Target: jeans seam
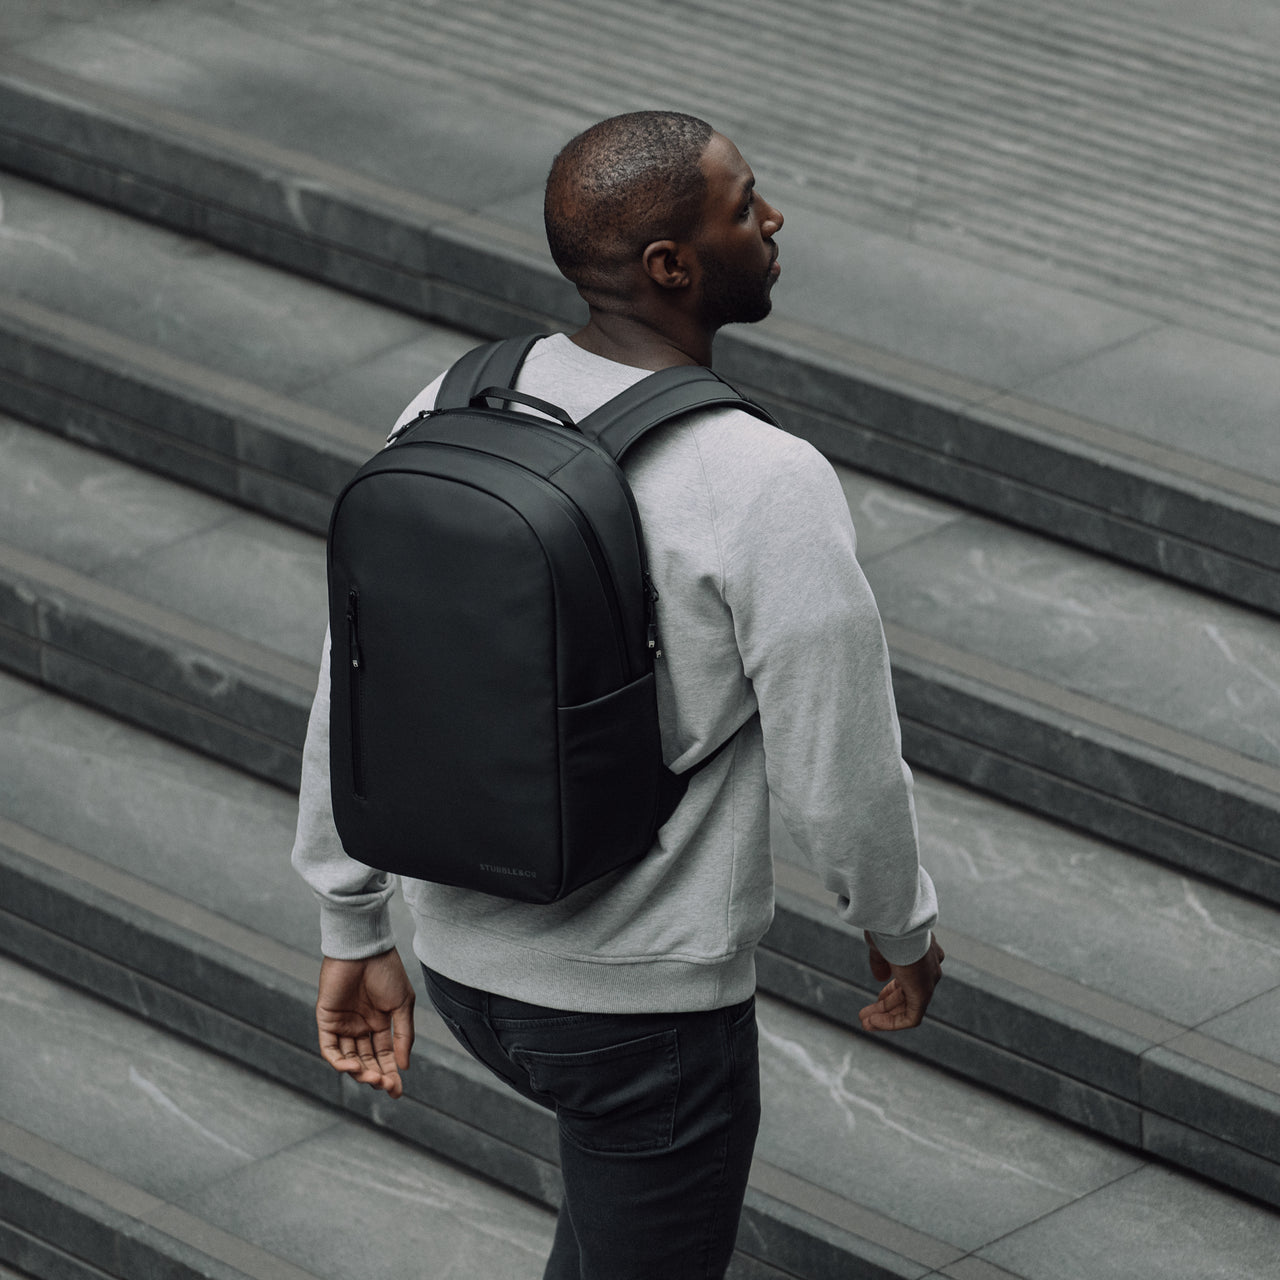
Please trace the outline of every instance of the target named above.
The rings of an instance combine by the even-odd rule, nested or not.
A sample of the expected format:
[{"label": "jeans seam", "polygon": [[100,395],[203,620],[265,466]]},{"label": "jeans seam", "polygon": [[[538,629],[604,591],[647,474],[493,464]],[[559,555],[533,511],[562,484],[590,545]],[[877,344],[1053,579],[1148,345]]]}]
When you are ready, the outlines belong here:
[{"label": "jeans seam", "polygon": [[719,1161],[712,1195],[711,1216],[702,1246],[702,1272],[705,1280],[718,1280],[710,1274],[713,1241],[719,1239],[720,1223],[723,1212],[723,1196],[729,1149],[736,1109],[736,1067],[730,1018],[727,1011],[718,1021],[718,1029],[725,1061],[729,1070],[728,1094],[729,1116],[720,1143]]}]

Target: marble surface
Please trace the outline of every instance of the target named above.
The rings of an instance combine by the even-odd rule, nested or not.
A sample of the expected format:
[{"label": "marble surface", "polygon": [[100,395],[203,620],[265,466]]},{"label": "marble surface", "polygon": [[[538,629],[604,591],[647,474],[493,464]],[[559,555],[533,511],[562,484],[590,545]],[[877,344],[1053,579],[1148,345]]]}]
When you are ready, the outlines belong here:
[{"label": "marble surface", "polygon": [[[1037,282],[998,267],[860,226],[855,233],[847,218],[783,204],[787,222],[778,238],[783,275],[774,299],[777,313],[972,379],[993,388],[1009,388],[1078,362],[1082,357],[1151,328],[1153,321],[1141,313]],[[782,204],[766,187],[765,197]]]},{"label": "marble surface", "polygon": [[0,176],[0,270],[10,293],[177,356],[278,392],[313,383],[349,365],[420,336],[422,323],[408,316],[95,205],[6,174]]},{"label": "marble surface", "polygon": [[1280,450],[1276,446],[1276,425],[1280,412],[1280,356],[1268,351],[1256,350],[1189,329],[1167,328],[1141,334],[1093,356],[1064,371],[1030,381],[1020,389],[1028,397],[1090,419],[1122,422],[1129,432],[1180,451],[1273,482],[1280,481]]},{"label": "marble surface", "polygon": [[1274,909],[931,776],[917,774],[916,789],[922,859],[937,885],[943,924],[1081,984],[1187,1026],[1195,1026],[1261,993],[1280,991],[1280,938]]},{"label": "marble surface", "polygon": [[1152,1164],[982,1250],[980,1256],[1031,1280],[1274,1280],[1277,1255],[1277,1216],[1199,1181]]},{"label": "marble surface", "polygon": [[0,1042],[0,1116],[163,1199],[186,1195],[333,1127],[336,1118],[326,1108],[273,1084],[254,1073],[0,956],[0,1018],[7,1030]]},{"label": "marble surface", "polygon": [[442,371],[482,339],[441,326],[423,324],[421,336],[345,368],[317,382],[293,389],[294,399],[322,408],[367,430],[370,452],[377,450],[407,404]]},{"label": "marble surface", "polygon": [[554,1215],[411,1146],[351,1122],[345,1122],[180,1201],[183,1208],[270,1251],[281,1254],[318,1277],[342,1280],[357,1275],[373,1280],[428,1274],[435,1280],[480,1276],[497,1280],[538,1280],[554,1233]]},{"label": "marble surface", "polygon": [[879,479],[841,464],[833,465],[849,506],[855,529],[857,556],[864,567],[874,559],[964,518],[964,512],[959,508]]},{"label": "marble surface", "polygon": [[86,448],[0,417],[0,538],[133,594],[309,664],[318,662],[328,612],[323,539],[235,507]]},{"label": "marble surface", "polygon": [[1272,764],[1280,764],[1280,622],[1020,530],[971,516],[863,564],[884,617],[960,648]]},{"label": "marble surface", "polygon": [[532,94],[522,104],[518,128],[513,128],[510,101],[474,92],[474,80],[442,63],[423,58],[410,70],[400,63],[391,74],[388,53],[353,40],[338,54],[301,45],[293,15],[281,14],[273,24],[270,7],[259,6],[256,14],[239,5],[225,17],[178,4],[164,4],[107,16],[91,26],[60,28],[17,47],[22,56],[113,86],[127,85],[134,96],[225,128],[236,129],[456,206],[477,209],[512,189],[543,181],[556,150],[589,119],[547,106]]},{"label": "marble surface", "polygon": [[375,1131],[249,1070],[0,956],[0,1017],[12,1033],[0,1038],[0,1116],[241,1239],[245,1239],[320,1277],[392,1277],[429,1271],[433,1278],[480,1274],[498,1280],[537,1280],[555,1228],[553,1214],[383,1132]]},{"label": "marble surface", "polygon": [[67,700],[43,692],[0,718],[0,804],[6,817],[301,950],[318,955],[319,923],[314,901],[288,862],[296,819],[296,799],[287,792]]},{"label": "marble surface", "polygon": [[0,540],[92,576],[114,561],[126,561],[210,530],[227,520],[232,510],[224,503],[19,422],[0,415]]},{"label": "marble surface", "polygon": [[6,47],[29,40],[65,25],[99,19],[107,13],[134,11],[148,7],[147,0],[7,0],[0,17],[0,47]]},{"label": "marble surface", "polygon": [[281,525],[249,512],[241,512],[208,531],[109,566],[97,575],[112,585],[311,665],[318,663],[325,633],[328,605],[323,538]]},{"label": "marble surface", "polygon": [[1035,1112],[975,1090],[866,1037],[852,1035],[808,1014],[763,997],[759,1003],[764,1118],[757,1150],[761,1157],[916,1229],[965,1249],[977,1249],[1139,1167],[1140,1159]]},{"label": "marble surface", "polygon": [[0,671],[0,715],[46,696],[40,689],[28,682]]},{"label": "marble surface", "polygon": [[[1258,1057],[1280,1065],[1280,989],[1274,989],[1250,1000],[1244,1001],[1230,1011],[1208,1020],[1198,1027],[1201,1032]],[[1247,962],[1233,950],[1230,954],[1230,962],[1240,971]],[[1280,1091],[1280,1073],[1275,1086]]]}]

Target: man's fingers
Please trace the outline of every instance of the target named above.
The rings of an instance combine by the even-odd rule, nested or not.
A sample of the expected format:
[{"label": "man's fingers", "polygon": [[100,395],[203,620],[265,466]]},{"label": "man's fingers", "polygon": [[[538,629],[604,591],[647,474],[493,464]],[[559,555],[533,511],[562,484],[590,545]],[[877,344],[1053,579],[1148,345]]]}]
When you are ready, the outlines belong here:
[{"label": "man's fingers", "polygon": [[904,1012],[893,1013],[864,1011],[867,1016],[861,1018],[863,1029],[867,1031],[895,1031],[911,1029],[919,1025],[923,1019],[921,1014],[909,1015]]},{"label": "man's fingers", "polygon": [[378,1054],[369,1040],[360,1040],[346,1051],[337,1044],[321,1046],[321,1054],[334,1069],[376,1089],[387,1091],[393,1098],[398,1098],[403,1090],[393,1053]]},{"label": "man's fingers", "polygon": [[415,1037],[412,1002],[408,1002],[395,1010],[393,1014],[393,1037],[394,1061],[399,1070],[404,1071],[408,1069],[411,1051]]},{"label": "man's fingers", "polygon": [[889,1031],[910,1029],[920,1025],[923,1020],[925,1010],[918,1000],[914,1000],[896,976],[882,990],[877,1002],[860,1010],[859,1017],[864,1030],[871,1031]]},{"label": "man's fingers", "polygon": [[360,1067],[359,1059],[353,1055],[348,1055],[335,1043],[327,1043],[321,1042],[320,1047],[321,1055],[334,1069],[346,1073],[358,1071]]}]

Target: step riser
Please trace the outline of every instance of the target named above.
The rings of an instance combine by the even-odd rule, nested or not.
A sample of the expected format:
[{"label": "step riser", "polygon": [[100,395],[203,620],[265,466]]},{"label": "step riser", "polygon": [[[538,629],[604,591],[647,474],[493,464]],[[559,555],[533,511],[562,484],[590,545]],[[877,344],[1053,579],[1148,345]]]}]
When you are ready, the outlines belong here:
[{"label": "step riser", "polygon": [[[1280,1204],[1280,1098],[1192,1060],[1127,1028],[1105,1023],[974,970],[952,958],[925,1024],[894,1047],[1119,1141],[1172,1160],[1274,1204]],[[776,919],[758,958],[760,989],[855,1030],[858,1010],[878,987],[871,978],[859,936],[820,918],[821,909],[781,891]],[[1215,1129],[1204,1132],[1209,1116]]]},{"label": "step riser", "polygon": [[[782,399],[762,376],[760,353],[725,344],[717,347],[717,368],[743,391],[769,408],[788,430],[810,442],[832,460],[1025,528],[1272,614],[1280,614],[1280,574],[1272,562],[1278,529],[1271,519],[1254,512],[1233,511],[1215,502],[1080,456],[1066,464],[1061,451],[990,426],[965,413],[933,407],[870,385],[844,383],[844,396],[825,414],[802,400]],[[1137,513],[1159,511],[1157,526]],[[803,378],[803,392],[812,392],[817,379]],[[1208,529],[1221,545],[1209,546],[1203,540]],[[1052,477],[1059,489],[1045,488],[1043,478]]]},{"label": "step riser", "polygon": [[[909,701],[900,692],[914,674],[906,664],[895,661],[893,671],[899,698],[904,756],[910,764],[1187,871],[1280,906],[1280,864],[1272,854],[1279,847],[1275,812],[1238,795],[1155,768],[1139,752],[1125,753],[1074,736],[1067,730],[1046,734],[1043,724],[1027,716],[1025,737],[1009,736],[995,744],[971,736],[986,707],[980,706],[973,720],[955,716],[956,689],[943,683],[920,682]],[[1107,794],[1118,781],[1147,783],[1137,796]],[[1009,754],[1009,743],[1016,743],[1022,759]],[[1193,822],[1230,833],[1226,838]],[[1033,753],[1027,749],[1038,738],[1040,750]]]},{"label": "step riser", "polygon": [[[252,422],[252,409],[199,404],[188,389],[162,387],[139,371],[127,375],[47,336],[0,325],[0,409],[55,433],[311,531],[324,533],[333,498],[367,451],[320,440],[279,440],[265,423]],[[752,386],[745,378],[740,385],[836,462],[905,481],[934,495],[980,509],[1034,530],[1047,530],[1080,546],[1271,611],[1280,610],[1274,575],[1251,561],[1217,552],[1193,541],[1152,532],[1135,522],[1071,499],[846,422],[819,415]],[[1211,523],[1221,529],[1231,515],[1210,504],[1186,499],[1183,523],[1202,528]],[[248,459],[236,440],[247,433],[258,444]],[[1256,528],[1237,529],[1241,543],[1257,535]],[[1048,460],[1034,459],[1043,470]]]},{"label": "step riser", "polygon": [[[1272,1203],[1280,1204],[1280,1100],[1119,1026],[1109,1025],[976,971],[953,959],[928,1021],[920,1030],[895,1042],[896,1048],[1133,1147],[1164,1156]],[[0,949],[244,1061],[257,1064],[326,1101],[337,1101],[342,1084],[313,1054],[312,982],[198,935],[16,850],[0,846],[0,900],[6,904]],[[856,933],[820,917],[822,908],[782,889],[776,921],[758,957],[760,989],[855,1030],[858,1009],[873,999],[874,983]],[[412,1095],[446,1106],[480,1133],[487,1173],[539,1199],[551,1194],[537,1166],[555,1159],[554,1127],[543,1113],[508,1094],[474,1090],[488,1081],[476,1067],[467,1086],[458,1077],[460,1057],[426,1042],[414,1073]],[[473,1165],[481,1158],[434,1135],[425,1145]],[[400,1126],[410,1109],[390,1108],[370,1117]],[[371,1094],[351,1086],[341,1105],[362,1106]],[[522,1151],[514,1169],[504,1152],[512,1142]]]},{"label": "step riser", "polygon": [[[1090,738],[1087,726],[1043,726],[1036,714],[1017,714],[956,689],[895,652],[896,687],[909,758],[926,768],[1273,902],[1280,902],[1280,866],[1271,855],[1280,848],[1280,815],[1264,802],[1195,780],[1145,758],[1139,749],[1115,752]],[[104,358],[11,316],[0,333],[0,406],[71,439],[105,445],[110,452],[315,532],[325,532],[332,499],[368,450],[265,417],[260,406],[234,398],[230,385],[215,399],[157,369],[106,367]],[[293,786],[296,761],[268,761],[268,776]],[[167,733],[165,707],[149,720],[126,710],[134,719]],[[127,708],[144,700],[123,690],[108,705]],[[82,674],[74,683],[55,686],[84,697],[87,683]],[[14,657],[19,669],[31,669],[29,651]],[[224,724],[215,731],[224,740],[228,731]]]},{"label": "step riser", "polygon": [[[253,1005],[271,1031],[222,1013],[146,973],[129,967],[127,951],[118,961],[105,958],[32,923],[0,911],[0,949],[133,1013],[256,1069],[296,1089],[349,1112],[553,1209],[560,1197],[554,1117],[530,1105],[513,1119],[517,1100],[466,1058],[419,1039],[405,1095],[395,1103],[330,1071],[311,1046],[312,1026],[305,1045],[291,1043],[272,1033],[310,1016],[314,995],[280,991],[265,983]],[[917,1273],[904,1258],[895,1269],[883,1269],[865,1255],[866,1243],[752,1188],[744,1206],[739,1248],[750,1241],[741,1273],[766,1277],[780,1273],[802,1280],[821,1280],[838,1273],[890,1278]],[[495,1116],[506,1122],[501,1137],[477,1128],[475,1122]],[[551,1152],[549,1160],[530,1153],[529,1145]],[[112,1272],[126,1277],[151,1273],[145,1270]],[[180,973],[164,975],[169,982],[183,980]]]},{"label": "step riser", "polygon": [[[230,140],[189,137],[157,124],[144,126],[9,77],[0,83],[0,165],[417,315],[491,336],[574,323],[581,306],[541,253],[465,228],[465,210],[396,210],[369,197],[335,194],[335,184],[312,184],[253,157],[229,154]],[[727,375],[776,403],[790,427],[842,461],[1272,612],[1280,612],[1280,542],[1275,514],[1261,505],[1115,461],[1105,462],[1061,441],[1042,440],[998,419],[897,388],[894,377],[826,366],[764,339],[727,336],[718,347],[718,362]]]},{"label": "step riser", "polygon": [[340,184],[315,183],[305,174],[282,173],[279,165],[235,155],[222,148],[130,124],[105,113],[30,91],[0,75],[0,167],[346,290],[443,323],[492,336],[572,323],[582,307],[572,287],[543,263],[513,255],[494,256],[448,225],[462,210],[401,211],[341,194]]},{"label": "step riser", "polygon": [[[20,1163],[0,1155],[0,1201],[5,1219],[0,1224],[0,1259],[42,1278],[53,1280],[101,1280],[105,1276],[128,1280],[133,1277],[163,1277],[167,1280],[253,1280],[242,1272],[196,1250]],[[74,1241],[77,1255],[68,1254],[59,1244]]]},{"label": "step riser", "polygon": [[[113,1280],[112,1275],[87,1261],[70,1255],[48,1239],[32,1234],[4,1221],[0,1221],[0,1261],[38,1280]],[[39,1215],[41,1229],[55,1231],[60,1239],[79,1238],[83,1228],[82,1219],[60,1220],[48,1211]],[[30,1186],[18,1171],[4,1190],[7,1195],[18,1185],[29,1194]],[[118,1253],[113,1242],[110,1257],[103,1259],[109,1266]]]},{"label": "step riser", "polygon": [[[1280,900],[1280,865],[1267,856],[1280,849],[1280,817],[1265,802],[1192,780],[1135,751],[1113,753],[1071,725],[1045,730],[1036,717],[993,707],[934,678],[898,652],[895,657],[899,705],[911,758],[931,769],[1274,902]],[[229,386],[216,400],[156,369],[105,367],[104,359],[12,315],[0,333],[0,406],[70,438],[107,445],[110,451],[321,534],[326,527],[332,498],[369,451],[355,444],[305,433],[305,424],[273,422],[258,405],[235,399]],[[160,454],[148,446],[162,433],[169,432],[170,447]]]},{"label": "step riser", "polygon": [[[27,580],[0,581],[0,667],[15,674],[292,790],[298,787],[310,694],[273,683],[197,653],[185,661],[172,645],[138,633],[120,616],[95,616],[90,605],[48,592],[32,592]],[[248,717],[260,727],[245,725]]]},{"label": "step riser", "polygon": [[0,323],[0,409],[60,436],[316,533],[324,533],[335,494],[371,451],[315,433],[307,439],[304,426],[274,421],[255,406],[238,401],[226,391],[216,396],[166,377],[160,371],[128,368],[117,358],[87,353],[72,342],[8,318]]},{"label": "step riser", "polygon": [[[908,761],[1098,835],[1280,904],[1280,813],[1262,804],[1257,789],[1188,769],[1177,773],[1155,753],[1090,736],[1090,725],[1060,715],[1051,720],[1029,704],[1017,711],[1007,694],[985,701],[966,680],[955,684],[937,669],[895,654],[894,672]],[[301,751],[313,688],[273,680],[250,667],[215,655],[0,563],[0,666],[294,790],[300,778]]]}]

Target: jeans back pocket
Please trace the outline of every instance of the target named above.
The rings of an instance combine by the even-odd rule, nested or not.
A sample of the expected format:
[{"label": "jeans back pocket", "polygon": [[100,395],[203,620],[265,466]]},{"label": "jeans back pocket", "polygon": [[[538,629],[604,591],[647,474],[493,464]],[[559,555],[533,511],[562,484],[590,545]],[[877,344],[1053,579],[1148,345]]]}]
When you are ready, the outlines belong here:
[{"label": "jeans back pocket", "polygon": [[535,1091],[554,1099],[563,1135],[583,1150],[598,1152],[639,1152],[663,1150],[671,1146],[680,1087],[680,1068],[677,1032],[674,1028],[623,1043],[574,1053],[546,1052],[514,1047],[510,1055],[527,1073]]}]

